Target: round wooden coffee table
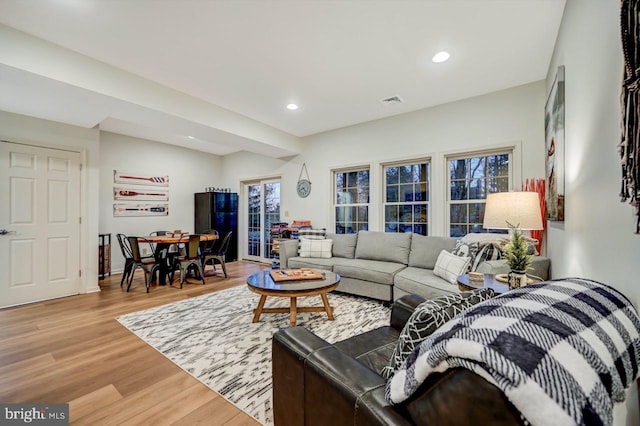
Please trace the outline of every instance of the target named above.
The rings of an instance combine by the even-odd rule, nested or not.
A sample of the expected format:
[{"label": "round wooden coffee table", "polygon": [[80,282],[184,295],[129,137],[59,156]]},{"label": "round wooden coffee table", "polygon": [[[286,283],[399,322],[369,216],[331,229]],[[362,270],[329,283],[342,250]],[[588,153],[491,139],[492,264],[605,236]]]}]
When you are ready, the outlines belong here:
[{"label": "round wooden coffee table", "polygon": [[[289,281],[278,283],[274,282],[270,274],[270,269],[250,275],[247,279],[248,288],[261,296],[257,307],[254,311],[253,323],[258,322],[262,313],[290,313],[290,323],[293,327],[296,323],[296,316],[298,312],[326,312],[329,320],[334,320],[332,309],[327,298],[327,293],[334,290],[338,287],[340,280],[339,274],[327,271],[322,271],[324,275],[322,279],[294,281]],[[268,296],[273,297],[286,297],[290,298],[290,304],[289,308],[264,308],[265,301]],[[323,306],[304,307],[297,307],[297,297],[320,295],[323,302]]]}]

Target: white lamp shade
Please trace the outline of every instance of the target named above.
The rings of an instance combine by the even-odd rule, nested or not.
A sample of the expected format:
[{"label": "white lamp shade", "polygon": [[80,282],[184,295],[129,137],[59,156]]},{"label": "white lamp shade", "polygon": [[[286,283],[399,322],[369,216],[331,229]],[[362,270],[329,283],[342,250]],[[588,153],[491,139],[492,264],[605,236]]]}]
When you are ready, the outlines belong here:
[{"label": "white lamp shade", "polygon": [[509,224],[524,230],[542,230],[543,226],[540,208],[540,200],[537,192],[503,192],[488,194],[485,210],[483,227],[487,229],[509,229]]}]

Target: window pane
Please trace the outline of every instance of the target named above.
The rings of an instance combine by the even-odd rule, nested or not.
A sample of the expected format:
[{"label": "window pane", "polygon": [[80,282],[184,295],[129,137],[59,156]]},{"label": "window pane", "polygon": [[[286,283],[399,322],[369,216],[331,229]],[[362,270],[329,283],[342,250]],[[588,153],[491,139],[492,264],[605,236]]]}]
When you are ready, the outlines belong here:
[{"label": "window pane", "polygon": [[467,181],[451,181],[451,200],[467,200]]},{"label": "window pane", "polygon": [[414,188],[413,184],[403,184],[405,185],[400,185],[400,197],[399,201],[402,202],[407,202],[414,201]]},{"label": "window pane", "polygon": [[399,181],[399,171],[397,167],[388,167],[385,174],[386,178],[386,184],[389,185],[397,184]]},{"label": "window pane", "polygon": [[450,178],[452,181],[456,179],[467,179],[466,170],[467,170],[466,165],[467,160],[460,159],[458,160],[454,160],[450,161]]},{"label": "window pane", "polygon": [[469,184],[469,199],[477,200],[478,199],[486,199],[485,183],[485,179],[472,179]]},{"label": "window pane", "polygon": [[398,192],[399,188],[396,184],[391,186],[387,186],[386,193],[386,202],[398,202]]},{"label": "window pane", "polygon": [[427,215],[428,209],[426,205],[415,205],[413,206],[414,210],[414,222],[419,223],[427,223]]},{"label": "window pane", "polygon": [[389,205],[385,207],[385,222],[397,222],[398,220],[398,206],[396,205]]},{"label": "window pane", "polygon": [[453,225],[453,223],[468,223],[468,213],[467,204],[456,204],[450,206],[450,221]]},{"label": "window pane", "polygon": [[411,166],[406,165],[399,168],[400,170],[400,183],[411,183],[415,180],[414,179],[412,171],[413,171],[413,167]]}]

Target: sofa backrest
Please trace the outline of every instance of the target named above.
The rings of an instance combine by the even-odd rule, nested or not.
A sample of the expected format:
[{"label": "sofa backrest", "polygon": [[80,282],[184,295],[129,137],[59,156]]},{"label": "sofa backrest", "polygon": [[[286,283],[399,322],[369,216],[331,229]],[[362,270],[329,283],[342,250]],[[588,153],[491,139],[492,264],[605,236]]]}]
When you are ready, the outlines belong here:
[{"label": "sofa backrest", "polygon": [[358,236],[357,234],[339,234],[327,233],[326,238],[333,240],[332,255],[333,257],[350,258],[354,258],[355,256],[356,245]]},{"label": "sofa backrest", "polygon": [[355,253],[355,258],[383,261],[405,264],[409,263],[409,254],[411,245],[412,233],[394,233],[367,231],[359,231]]},{"label": "sofa backrest", "polygon": [[408,266],[429,269],[434,269],[434,267],[441,250],[445,250],[450,252],[455,248],[457,240],[455,238],[431,236],[425,236],[416,234],[412,237]]}]

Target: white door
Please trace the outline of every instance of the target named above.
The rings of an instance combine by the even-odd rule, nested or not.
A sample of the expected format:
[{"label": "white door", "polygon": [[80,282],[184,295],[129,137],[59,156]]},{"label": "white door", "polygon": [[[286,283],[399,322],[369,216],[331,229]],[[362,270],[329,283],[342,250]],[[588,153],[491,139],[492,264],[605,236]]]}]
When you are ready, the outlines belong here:
[{"label": "white door", "polygon": [[277,253],[273,249],[273,243],[271,239],[270,230],[272,223],[280,222],[280,180],[277,179],[244,183],[244,205],[247,206],[244,231],[247,236],[247,245],[244,251],[244,259],[262,262],[268,262],[277,257]]},{"label": "white door", "polygon": [[0,225],[0,307],[4,307],[60,297],[79,293],[80,195],[80,153],[12,143],[1,141],[0,146]]}]

